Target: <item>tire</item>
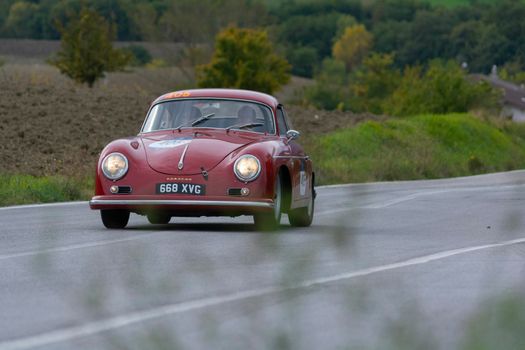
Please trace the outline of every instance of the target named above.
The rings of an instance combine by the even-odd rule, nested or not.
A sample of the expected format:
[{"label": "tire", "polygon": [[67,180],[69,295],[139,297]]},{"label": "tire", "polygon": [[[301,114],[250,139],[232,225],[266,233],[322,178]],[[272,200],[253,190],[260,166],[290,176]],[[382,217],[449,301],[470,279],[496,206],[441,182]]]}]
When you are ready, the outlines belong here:
[{"label": "tire", "polygon": [[148,221],[152,224],[157,224],[162,225],[167,224],[170,222],[171,218],[169,215],[161,213],[151,213],[147,214],[147,216]]},{"label": "tire", "polygon": [[102,221],[105,227],[109,229],[120,229],[125,228],[128,223],[130,215],[130,212],[126,210],[101,210],[100,212]]},{"label": "tire", "polygon": [[315,205],[315,193],[312,185],[310,202],[307,207],[300,208],[294,209],[289,211],[288,215],[289,221],[291,226],[296,227],[306,227],[310,226],[313,220]]},{"label": "tire", "polygon": [[282,214],[283,192],[282,182],[281,179],[281,175],[279,174],[276,180],[275,190],[274,197],[274,210],[269,213],[259,213],[254,215],[254,220],[257,230],[264,231],[272,231],[276,230],[280,225]]}]

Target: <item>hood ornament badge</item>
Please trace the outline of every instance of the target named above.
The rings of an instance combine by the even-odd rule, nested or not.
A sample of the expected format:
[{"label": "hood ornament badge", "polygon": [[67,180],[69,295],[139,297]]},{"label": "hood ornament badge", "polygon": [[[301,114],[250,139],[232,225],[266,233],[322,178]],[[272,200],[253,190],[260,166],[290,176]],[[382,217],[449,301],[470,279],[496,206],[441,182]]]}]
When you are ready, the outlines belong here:
[{"label": "hood ornament badge", "polygon": [[185,147],[178,164],[178,169],[181,170],[183,169],[184,165],[184,160],[187,150],[189,146],[189,144],[188,143]]},{"label": "hood ornament badge", "polygon": [[201,169],[201,173],[206,181],[208,180],[208,172],[206,171],[204,167],[199,168]]}]

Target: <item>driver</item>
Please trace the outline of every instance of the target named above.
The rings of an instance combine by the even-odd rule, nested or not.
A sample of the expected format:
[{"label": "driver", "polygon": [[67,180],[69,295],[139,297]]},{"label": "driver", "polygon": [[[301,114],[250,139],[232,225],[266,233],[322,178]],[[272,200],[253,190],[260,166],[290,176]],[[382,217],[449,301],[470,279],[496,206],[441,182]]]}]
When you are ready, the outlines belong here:
[{"label": "driver", "polygon": [[188,122],[192,122],[202,117],[202,113],[201,113],[200,109],[194,106],[192,106],[190,111],[189,118]]}]

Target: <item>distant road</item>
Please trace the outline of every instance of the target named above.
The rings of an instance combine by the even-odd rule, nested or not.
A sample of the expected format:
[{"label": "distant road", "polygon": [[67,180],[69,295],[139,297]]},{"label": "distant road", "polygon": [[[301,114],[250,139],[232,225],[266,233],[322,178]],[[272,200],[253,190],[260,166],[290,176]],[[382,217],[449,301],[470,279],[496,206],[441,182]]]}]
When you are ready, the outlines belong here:
[{"label": "distant road", "polygon": [[454,179],[319,187],[314,225],[305,229],[289,228],[285,217],[279,233],[260,233],[255,231],[250,218],[173,218],[169,225],[151,226],[145,218],[134,215],[127,230],[109,231],[103,228],[97,212],[90,211],[86,203],[0,208],[0,350],[23,349],[299,349],[392,348],[394,344],[406,344],[400,348],[453,349],[463,340],[471,315],[484,309],[491,298],[525,290],[525,171],[512,172]]}]

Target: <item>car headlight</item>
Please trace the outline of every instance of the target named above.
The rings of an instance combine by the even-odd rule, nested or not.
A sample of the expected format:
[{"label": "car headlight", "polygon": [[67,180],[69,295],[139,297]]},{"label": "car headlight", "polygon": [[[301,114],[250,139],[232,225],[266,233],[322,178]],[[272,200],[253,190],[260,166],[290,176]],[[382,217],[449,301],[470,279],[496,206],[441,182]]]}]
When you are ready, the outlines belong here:
[{"label": "car headlight", "polygon": [[128,160],[123,154],[119,153],[111,153],[105,157],[102,163],[102,169],[103,173],[108,179],[113,180],[117,180],[123,177],[127,173],[128,169]]},{"label": "car headlight", "polygon": [[251,155],[243,155],[237,159],[234,165],[234,170],[235,174],[239,180],[246,182],[251,181],[256,179],[259,174],[261,170],[260,162],[255,156]]}]

